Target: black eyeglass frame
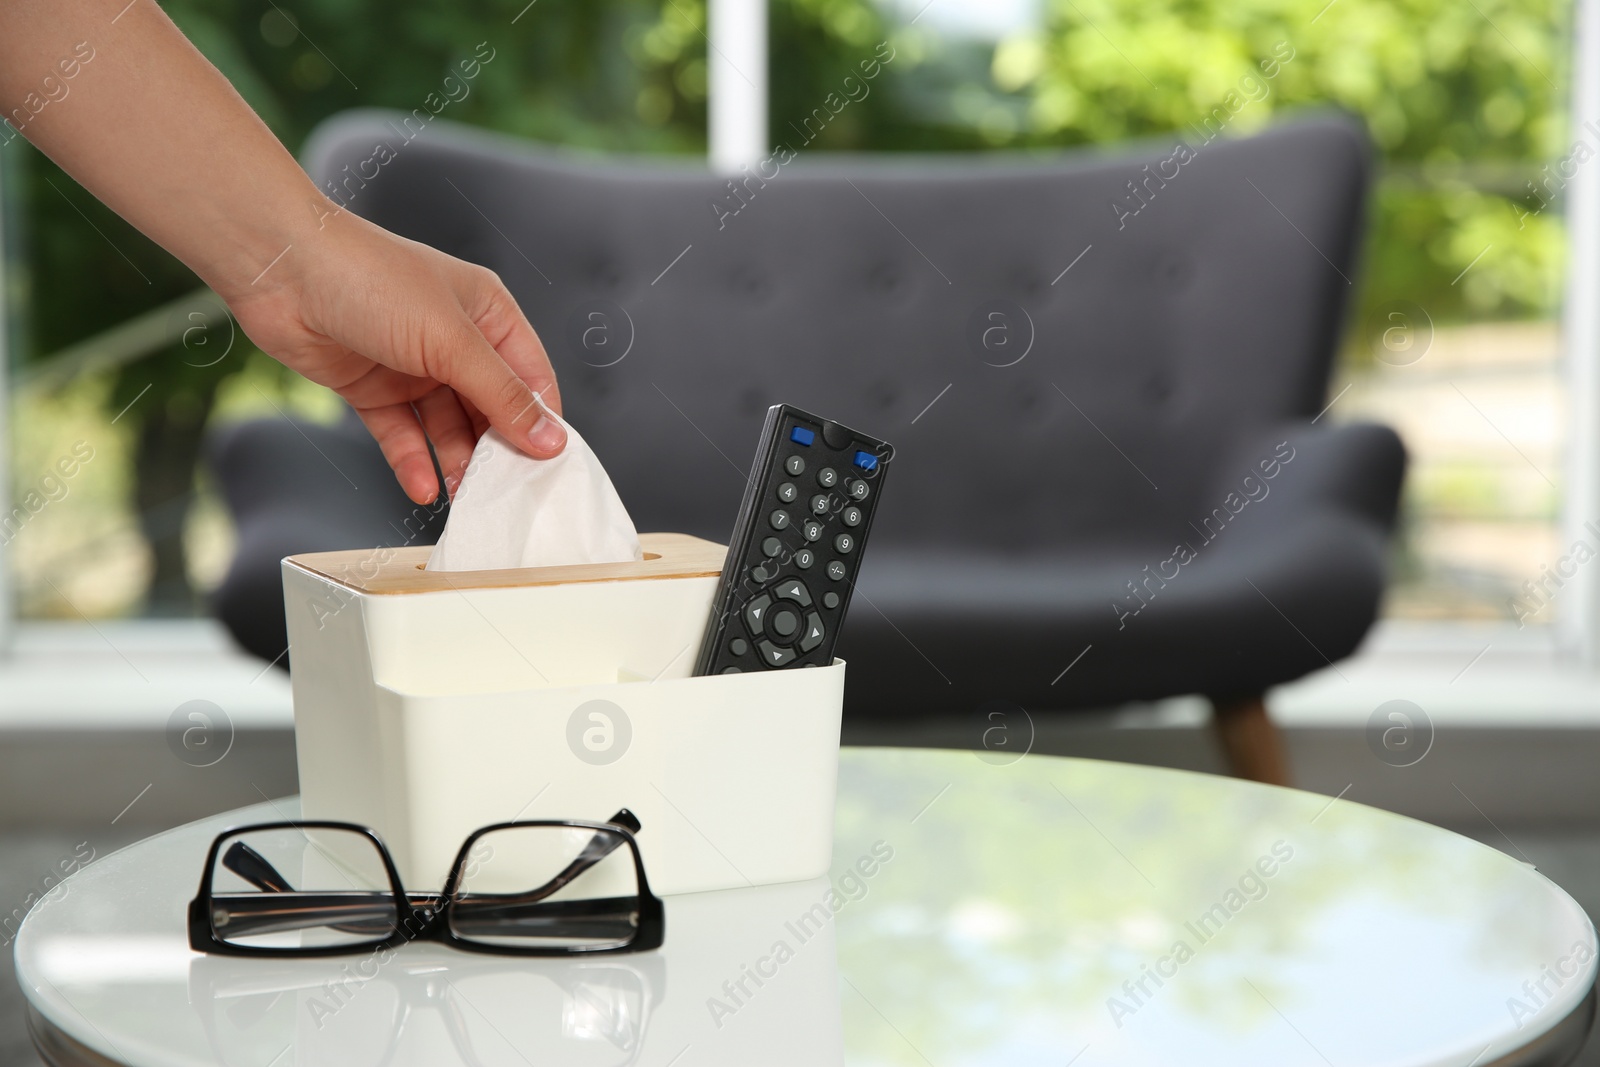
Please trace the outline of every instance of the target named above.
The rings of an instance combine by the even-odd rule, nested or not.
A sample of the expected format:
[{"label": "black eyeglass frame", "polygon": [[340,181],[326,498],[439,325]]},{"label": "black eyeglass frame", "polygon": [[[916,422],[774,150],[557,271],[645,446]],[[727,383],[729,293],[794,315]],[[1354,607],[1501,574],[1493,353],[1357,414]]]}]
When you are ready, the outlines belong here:
[{"label": "black eyeglass frame", "polygon": [[[412,894],[405,891],[397,868],[382,838],[369,827],[347,822],[319,820],[266,822],[230,828],[217,835],[207,852],[199,891],[188,907],[188,933],[191,950],[205,953],[268,958],[310,958],[352,954],[396,947],[415,941],[439,941],[461,950],[486,954],[553,957],[581,955],[587,956],[647,951],[659,948],[664,940],[664,904],[650,890],[636,838],[625,825],[577,820],[521,820],[486,825],[469,835],[456,856],[441,894]],[[451,928],[450,915],[473,846],[487,834],[519,828],[572,828],[617,835],[631,852],[637,883],[637,920],[633,935],[624,942],[595,945],[528,945],[488,944],[461,937]],[[346,944],[300,948],[243,945],[219,939],[212,924],[213,883],[218,857],[224,842],[255,832],[320,829],[355,832],[368,840],[379,852],[396,906],[394,932],[385,937]]]}]

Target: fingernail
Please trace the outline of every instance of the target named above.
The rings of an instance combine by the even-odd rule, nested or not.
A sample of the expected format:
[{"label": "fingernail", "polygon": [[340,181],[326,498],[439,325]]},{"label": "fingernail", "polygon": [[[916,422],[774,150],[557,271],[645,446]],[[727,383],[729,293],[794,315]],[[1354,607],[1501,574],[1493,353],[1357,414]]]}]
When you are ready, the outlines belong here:
[{"label": "fingernail", "polygon": [[528,441],[536,451],[553,455],[563,448],[567,439],[566,431],[557,421],[542,414],[528,434]]}]

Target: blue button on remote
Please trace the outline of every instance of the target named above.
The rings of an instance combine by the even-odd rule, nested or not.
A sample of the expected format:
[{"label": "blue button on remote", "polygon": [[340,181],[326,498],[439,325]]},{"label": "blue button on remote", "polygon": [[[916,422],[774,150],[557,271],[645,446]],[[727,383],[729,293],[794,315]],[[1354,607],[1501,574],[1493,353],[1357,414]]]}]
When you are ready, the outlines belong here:
[{"label": "blue button on remote", "polygon": [[791,431],[790,437],[792,441],[804,446],[810,446],[813,444],[815,437],[814,431],[800,426],[794,426]]},{"label": "blue button on remote", "polygon": [[854,456],[854,461],[855,465],[864,470],[873,470],[877,468],[879,461],[877,456],[865,451],[857,451]]}]

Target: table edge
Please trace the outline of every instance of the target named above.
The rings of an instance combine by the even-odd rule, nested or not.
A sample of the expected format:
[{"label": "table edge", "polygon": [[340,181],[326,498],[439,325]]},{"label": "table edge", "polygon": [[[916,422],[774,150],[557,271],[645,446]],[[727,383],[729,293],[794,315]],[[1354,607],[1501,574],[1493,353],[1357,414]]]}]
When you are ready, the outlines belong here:
[{"label": "table edge", "polygon": [[[1526,1045],[1479,1067],[1567,1067],[1582,1049],[1595,1021],[1597,1005],[1597,985],[1592,981],[1585,997],[1569,1014],[1535,1037]],[[81,1043],[43,1016],[30,1000],[25,1000],[27,1028],[35,1049],[48,1067],[133,1067],[120,1061],[111,1059]]]}]

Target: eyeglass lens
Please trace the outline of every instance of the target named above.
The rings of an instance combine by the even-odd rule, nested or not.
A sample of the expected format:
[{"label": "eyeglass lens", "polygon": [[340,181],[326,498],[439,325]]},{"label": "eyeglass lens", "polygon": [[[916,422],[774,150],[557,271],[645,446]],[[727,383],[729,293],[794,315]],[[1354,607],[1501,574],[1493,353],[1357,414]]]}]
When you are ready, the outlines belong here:
[{"label": "eyeglass lens", "polygon": [[242,831],[223,840],[212,873],[211,925],[217,937],[227,943],[256,948],[301,949],[355,946],[382,941],[394,933],[397,907],[381,853],[370,837],[354,831],[314,827]]},{"label": "eyeglass lens", "polygon": [[519,826],[493,831],[479,838],[470,850],[449,912],[451,931],[459,938],[491,946],[603,948],[625,944],[634,937],[639,924],[640,893],[632,851],[620,832],[561,826]]}]

